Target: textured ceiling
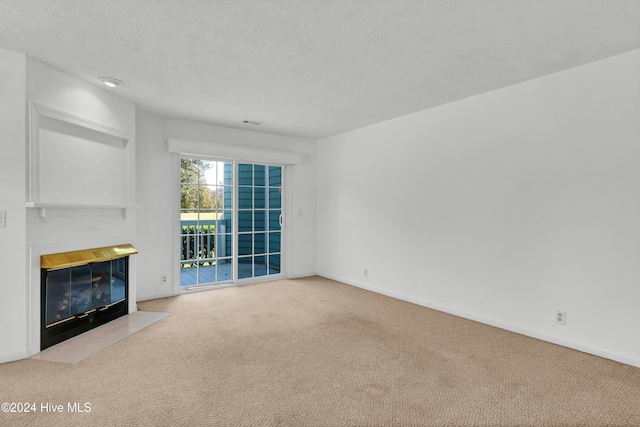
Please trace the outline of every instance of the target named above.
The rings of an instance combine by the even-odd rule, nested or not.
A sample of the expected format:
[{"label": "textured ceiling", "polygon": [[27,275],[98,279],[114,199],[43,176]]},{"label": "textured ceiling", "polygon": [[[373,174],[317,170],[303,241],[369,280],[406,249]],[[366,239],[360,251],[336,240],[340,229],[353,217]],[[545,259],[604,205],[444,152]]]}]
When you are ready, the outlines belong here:
[{"label": "textured ceiling", "polygon": [[[39,0],[0,0],[0,48],[25,53],[98,86],[98,76],[113,76],[126,82],[117,92],[135,102],[143,111],[227,126],[318,139],[640,48],[640,0],[195,0],[109,0],[105,1]],[[263,122],[260,126],[242,124],[244,120]]]}]

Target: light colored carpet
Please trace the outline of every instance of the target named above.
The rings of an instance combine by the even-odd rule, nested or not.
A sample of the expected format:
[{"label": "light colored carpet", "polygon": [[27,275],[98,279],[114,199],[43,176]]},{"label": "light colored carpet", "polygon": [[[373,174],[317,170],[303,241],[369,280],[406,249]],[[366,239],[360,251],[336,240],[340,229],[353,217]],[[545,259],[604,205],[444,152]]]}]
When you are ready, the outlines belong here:
[{"label": "light colored carpet", "polygon": [[[635,368],[410,304],[325,279],[312,277],[216,290],[139,303],[141,310],[173,313],[166,318],[74,365],[31,359],[0,365],[0,402],[30,402],[38,404],[38,413],[0,413],[0,425],[10,426],[514,426],[640,426],[640,369]],[[91,413],[68,413],[67,403],[90,403]],[[64,405],[64,413],[40,413],[42,402]]]}]

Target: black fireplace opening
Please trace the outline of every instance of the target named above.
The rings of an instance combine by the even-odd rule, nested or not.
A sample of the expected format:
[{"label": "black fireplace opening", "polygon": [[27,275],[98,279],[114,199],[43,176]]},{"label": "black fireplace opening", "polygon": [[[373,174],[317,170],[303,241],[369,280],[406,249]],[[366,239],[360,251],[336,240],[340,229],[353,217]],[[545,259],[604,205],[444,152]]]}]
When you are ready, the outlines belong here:
[{"label": "black fireplace opening", "polygon": [[128,314],[128,283],[129,255],[120,258],[89,263],[70,267],[55,269],[41,268],[41,350],[45,349],[94,328]]}]

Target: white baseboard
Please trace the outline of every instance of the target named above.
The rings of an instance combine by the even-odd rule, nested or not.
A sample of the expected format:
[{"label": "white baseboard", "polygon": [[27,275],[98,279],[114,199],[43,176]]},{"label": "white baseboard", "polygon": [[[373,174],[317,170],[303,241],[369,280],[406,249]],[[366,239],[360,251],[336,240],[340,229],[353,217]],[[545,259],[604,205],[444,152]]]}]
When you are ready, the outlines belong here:
[{"label": "white baseboard", "polygon": [[0,364],[5,363],[11,362],[23,359],[29,358],[31,355],[29,349],[21,349],[8,352],[0,353]]},{"label": "white baseboard", "polygon": [[318,275],[316,272],[312,272],[308,273],[299,273],[289,276],[288,279],[294,279],[310,277]]},{"label": "white baseboard", "polygon": [[492,326],[551,343],[625,364],[640,368],[640,359],[621,354],[616,353],[603,349],[542,333],[505,322],[499,319],[493,318],[475,313],[471,313],[459,310],[453,307],[433,303],[423,299],[358,282],[349,280],[345,280],[338,277],[322,273],[318,273],[319,276],[323,277],[393,298],[412,303],[425,307],[463,318]]},{"label": "white baseboard", "polygon": [[142,294],[144,295],[137,294],[135,298],[136,302],[149,300],[165,298],[172,297],[178,295],[171,292],[167,293],[149,294]]}]

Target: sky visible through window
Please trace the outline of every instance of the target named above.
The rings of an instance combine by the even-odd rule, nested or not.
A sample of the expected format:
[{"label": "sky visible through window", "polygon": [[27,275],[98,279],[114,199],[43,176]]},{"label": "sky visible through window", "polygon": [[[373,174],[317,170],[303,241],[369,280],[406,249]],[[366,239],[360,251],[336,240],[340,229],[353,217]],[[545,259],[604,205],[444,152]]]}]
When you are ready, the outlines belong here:
[{"label": "sky visible through window", "polygon": [[223,184],[224,178],[224,162],[212,162],[212,167],[206,171],[204,175],[205,175],[206,181],[208,185],[219,185]]}]

